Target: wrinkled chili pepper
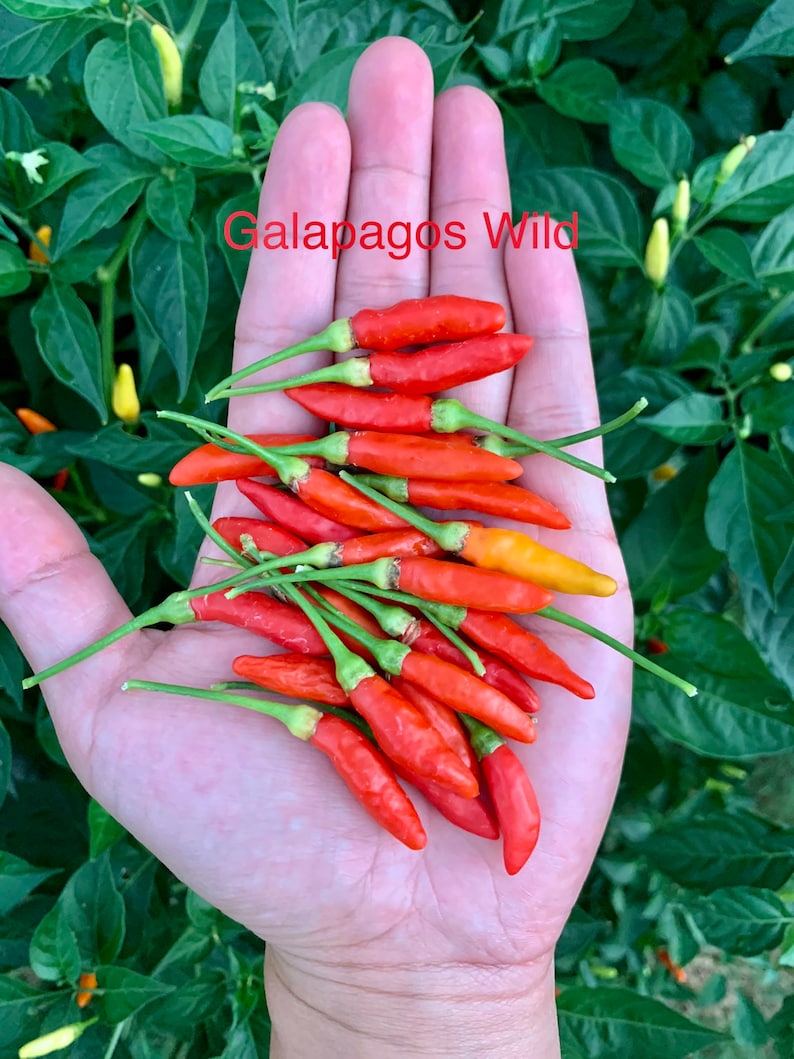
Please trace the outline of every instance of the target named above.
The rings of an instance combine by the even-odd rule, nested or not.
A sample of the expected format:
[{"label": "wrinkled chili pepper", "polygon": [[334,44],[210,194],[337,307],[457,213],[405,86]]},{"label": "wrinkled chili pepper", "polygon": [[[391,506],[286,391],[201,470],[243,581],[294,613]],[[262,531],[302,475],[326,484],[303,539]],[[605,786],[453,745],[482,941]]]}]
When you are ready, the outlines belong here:
[{"label": "wrinkled chili pepper", "polygon": [[264,368],[303,353],[325,350],[344,354],[357,348],[385,351],[397,350],[407,346],[453,341],[499,332],[507,320],[504,308],[496,303],[450,295],[436,295],[425,298],[405,300],[383,309],[363,309],[349,317],[336,320],[322,331],[301,342],[277,352],[229,375],[208,392],[207,400],[213,399],[228,386]]},{"label": "wrinkled chili pepper", "polygon": [[189,601],[189,607],[195,619],[201,621],[217,621],[247,630],[291,651],[312,655],[327,655],[326,646],[310,621],[296,607],[278,601],[260,592],[249,592],[230,600],[221,592],[208,590],[207,594]]},{"label": "wrinkled chili pepper", "polygon": [[[175,464],[169,475],[169,482],[176,486],[187,486],[218,483],[222,481],[271,475],[275,473],[272,467],[261,458],[243,451],[233,452],[213,444],[204,444],[193,450]],[[317,439],[316,435],[272,434],[250,435],[250,440],[266,449],[303,441],[309,442]]]},{"label": "wrinkled chili pepper", "polygon": [[259,551],[270,552],[283,556],[303,552],[306,548],[304,541],[279,526],[258,519],[242,517],[227,517],[219,518],[213,522],[212,526],[227,542],[241,549],[240,541],[242,536],[250,536]]},{"label": "wrinkled chili pepper", "polygon": [[400,394],[431,394],[493,375],[513,367],[528,353],[534,341],[529,336],[507,333],[482,335],[447,344],[430,346],[413,353],[376,352],[335,363],[305,374],[245,387],[236,387],[212,393],[217,397],[241,396],[294,388],[321,382],[335,382],[357,387],[387,387]]},{"label": "wrinkled chili pepper", "polygon": [[505,615],[474,608],[457,608],[441,607],[429,602],[428,608],[438,619],[465,634],[472,640],[511,665],[520,672],[536,679],[558,685],[585,699],[595,698],[595,691],[592,685],[573,671],[563,659],[538,637]]},{"label": "wrinkled chili pepper", "polygon": [[358,535],[357,529],[325,517],[312,509],[296,496],[277,487],[245,478],[237,480],[237,489],[264,514],[277,523],[299,535],[302,539],[313,544],[329,541],[343,541]]},{"label": "wrinkled chili pepper", "polygon": [[570,521],[554,505],[520,486],[498,482],[464,482],[438,480],[432,464],[427,466],[434,478],[393,477],[370,474],[358,475],[356,480],[399,502],[442,510],[468,509],[497,516],[556,529],[570,529]]},{"label": "wrinkled chili pepper", "polygon": [[242,655],[235,658],[231,666],[235,673],[270,691],[298,699],[340,706],[345,705],[350,701],[336,679],[334,662],[329,658],[319,658],[292,653],[263,656]]},{"label": "wrinkled chili pepper", "polygon": [[532,784],[520,759],[496,734],[485,726],[464,717],[464,723],[470,732],[474,749],[478,757],[496,815],[503,841],[503,858],[506,871],[511,875],[517,874],[526,863],[536,846],[540,830],[540,812]]},{"label": "wrinkled chili pepper", "polygon": [[526,579],[547,588],[566,593],[589,594],[597,596],[612,596],[617,590],[617,583],[609,576],[598,572],[575,559],[541,545],[525,534],[514,530],[479,526],[469,522],[448,522],[440,524],[422,516],[411,507],[394,501],[372,489],[360,479],[342,472],[341,477],[373,500],[407,521],[435,540],[446,551],[458,555],[479,567]]}]

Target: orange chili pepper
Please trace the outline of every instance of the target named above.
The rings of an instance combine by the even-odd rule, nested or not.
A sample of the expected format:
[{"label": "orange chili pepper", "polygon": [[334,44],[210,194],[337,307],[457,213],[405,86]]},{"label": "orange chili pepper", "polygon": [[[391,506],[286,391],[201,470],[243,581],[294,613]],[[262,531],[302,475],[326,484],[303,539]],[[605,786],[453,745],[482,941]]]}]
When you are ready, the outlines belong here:
[{"label": "orange chili pepper", "polygon": [[91,1001],[93,997],[93,992],[97,987],[97,977],[95,973],[91,972],[85,972],[80,974],[79,981],[79,990],[76,996],[76,1003],[79,1008],[85,1008]]},{"label": "orange chili pepper", "polygon": [[687,981],[687,975],[685,970],[671,959],[666,949],[659,949],[656,954],[659,961],[668,971],[677,983],[683,983]]}]

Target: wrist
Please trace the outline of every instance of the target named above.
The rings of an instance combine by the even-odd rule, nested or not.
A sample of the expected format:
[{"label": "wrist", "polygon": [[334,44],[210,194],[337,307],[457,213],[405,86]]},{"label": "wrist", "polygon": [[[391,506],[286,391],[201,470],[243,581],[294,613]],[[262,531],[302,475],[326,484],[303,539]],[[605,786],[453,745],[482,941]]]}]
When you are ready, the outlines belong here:
[{"label": "wrist", "polygon": [[481,1059],[556,1059],[560,1056],[555,1003],[553,957],[540,964],[500,967],[481,964],[439,966],[363,967],[303,960],[269,945],[265,962],[265,985],[272,1024],[271,1059],[361,1059],[406,1059]]}]

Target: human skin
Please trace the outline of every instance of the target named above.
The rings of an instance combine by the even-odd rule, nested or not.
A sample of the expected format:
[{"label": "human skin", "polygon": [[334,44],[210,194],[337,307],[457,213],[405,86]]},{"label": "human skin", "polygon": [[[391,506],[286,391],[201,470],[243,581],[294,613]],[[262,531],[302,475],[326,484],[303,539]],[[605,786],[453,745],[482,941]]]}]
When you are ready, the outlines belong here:
[{"label": "human skin", "polygon": [[[629,720],[631,673],[627,660],[580,634],[535,617],[526,621],[596,687],[597,699],[585,702],[552,685],[538,684],[542,703],[536,745],[514,748],[527,764],[543,815],[539,844],[528,865],[515,877],[505,875],[499,845],[456,830],[415,795],[429,838],[423,853],[410,852],[377,827],[351,797],[326,760],[268,718],[212,703],[118,690],[125,677],[203,686],[232,677],[231,660],[240,653],[262,653],[262,641],[238,630],[212,625],[140,632],[50,680],[42,686],[65,754],[86,789],[190,887],[268,942],[264,978],[273,1024],[271,1055],[277,1059],[432,1056],[555,1059],[559,1054],[553,975],[553,950],[595,855],[617,787]],[[582,298],[570,251],[490,248],[481,213],[510,210],[500,114],[491,99],[472,87],[452,88],[434,100],[432,72],[423,51],[403,38],[387,38],[369,47],[352,74],[347,122],[335,108],[308,103],[289,114],[274,146],[260,202],[260,228],[266,219],[365,220],[464,221],[468,243],[463,250],[414,251],[400,262],[374,250],[350,249],[336,262],[319,250],[253,251],[237,324],[234,365],[237,369],[358,309],[437,292],[454,292],[509,304],[508,328],[535,336],[535,348],[516,370],[454,392],[479,412],[546,439],[588,429],[599,420]],[[13,497],[0,524],[0,614],[38,671],[127,621],[130,613],[74,523],[45,491],[15,469],[0,465],[0,496]],[[601,482],[542,455],[527,458],[524,483],[567,513],[574,529],[533,531],[538,539],[615,576],[621,587],[613,598],[563,597],[558,605],[629,643],[633,629],[631,604]],[[317,423],[281,393],[234,399],[229,422],[237,430],[307,431]],[[213,517],[253,513],[233,485],[218,490]],[[598,440],[572,450],[595,463],[602,457]],[[326,362],[326,354],[305,355],[294,367],[307,370]],[[210,579],[209,567],[196,568],[195,584]]]}]

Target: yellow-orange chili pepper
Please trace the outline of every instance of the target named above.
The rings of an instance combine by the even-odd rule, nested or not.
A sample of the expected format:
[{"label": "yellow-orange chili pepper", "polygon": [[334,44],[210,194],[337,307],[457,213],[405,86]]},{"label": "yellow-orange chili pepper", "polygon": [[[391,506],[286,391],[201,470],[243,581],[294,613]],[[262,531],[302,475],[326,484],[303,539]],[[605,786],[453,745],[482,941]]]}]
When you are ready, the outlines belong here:
[{"label": "yellow-orange chili pepper", "polygon": [[79,981],[79,990],[76,996],[76,1005],[81,1009],[87,1006],[91,1001],[93,997],[93,992],[97,987],[97,977],[95,973],[91,972],[85,972],[80,974]]},{"label": "yellow-orange chili pepper", "polygon": [[[28,256],[29,260],[43,264],[49,264],[50,258],[35,241],[31,240],[29,247]],[[45,247],[49,247],[51,242],[52,230],[51,226],[47,225],[43,225],[37,229],[35,234],[38,239]]]},{"label": "yellow-orange chili pepper", "polygon": [[617,591],[617,583],[609,576],[596,571],[579,561],[542,545],[520,531],[471,525],[458,552],[461,557],[482,568],[495,570],[528,580],[554,591],[608,597]]}]

